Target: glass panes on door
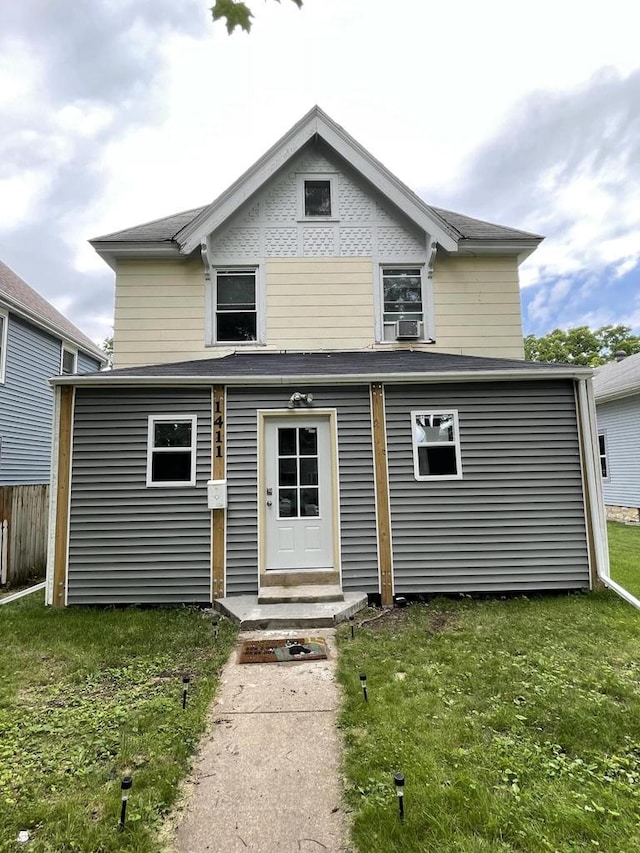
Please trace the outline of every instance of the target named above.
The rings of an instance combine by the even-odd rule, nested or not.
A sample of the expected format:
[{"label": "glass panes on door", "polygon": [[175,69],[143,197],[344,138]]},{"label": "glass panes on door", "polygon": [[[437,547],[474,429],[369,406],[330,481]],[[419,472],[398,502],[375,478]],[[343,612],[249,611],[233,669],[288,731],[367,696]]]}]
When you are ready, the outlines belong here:
[{"label": "glass panes on door", "polygon": [[318,451],[317,427],[278,427],[278,504],[279,518],[293,518],[319,516]]}]

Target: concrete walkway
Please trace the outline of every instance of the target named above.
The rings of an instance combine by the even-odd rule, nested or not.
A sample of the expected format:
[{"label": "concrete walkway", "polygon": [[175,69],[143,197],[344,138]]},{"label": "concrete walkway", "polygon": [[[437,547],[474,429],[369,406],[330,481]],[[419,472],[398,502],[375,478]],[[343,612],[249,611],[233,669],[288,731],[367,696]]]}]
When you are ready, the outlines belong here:
[{"label": "concrete walkway", "polygon": [[237,665],[237,649],[224,668],[216,701],[212,707],[209,726],[187,786],[185,805],[172,841],[174,853],[342,853],[348,851],[346,818],[342,809],[342,786],[340,772],[340,743],[335,724],[340,692],[334,678],[336,655],[333,629],[242,632],[238,639],[307,636],[325,637],[331,653],[327,661]]}]

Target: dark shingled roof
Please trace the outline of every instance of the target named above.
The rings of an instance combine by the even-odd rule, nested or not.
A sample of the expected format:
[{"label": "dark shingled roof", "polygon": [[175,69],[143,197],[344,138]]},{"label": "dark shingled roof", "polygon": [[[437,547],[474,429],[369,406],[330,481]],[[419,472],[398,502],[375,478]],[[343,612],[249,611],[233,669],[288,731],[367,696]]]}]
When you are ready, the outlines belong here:
[{"label": "dark shingled roof", "polygon": [[70,340],[93,354],[98,350],[96,344],[92,341],[4,263],[0,260],[0,299],[5,298],[18,309],[22,309],[27,313],[34,316],[34,323],[40,320],[60,333],[60,337]]},{"label": "dark shingled roof", "polygon": [[530,362],[514,359],[492,358],[408,350],[378,351],[356,351],[261,353],[237,353],[215,358],[119,369],[84,376],[104,380],[131,377],[201,378],[212,381],[218,378],[248,377],[283,379],[294,377],[334,376],[338,377],[379,376],[394,374],[411,374],[503,371],[507,370],[524,371],[567,371],[567,365]]},{"label": "dark shingled roof", "polygon": [[[171,242],[179,232],[201,213],[207,206],[203,206],[99,237],[93,239],[91,243],[126,242]],[[430,206],[431,210],[459,235],[463,239],[508,240],[542,240],[540,236],[529,232],[498,225],[439,208]]]}]

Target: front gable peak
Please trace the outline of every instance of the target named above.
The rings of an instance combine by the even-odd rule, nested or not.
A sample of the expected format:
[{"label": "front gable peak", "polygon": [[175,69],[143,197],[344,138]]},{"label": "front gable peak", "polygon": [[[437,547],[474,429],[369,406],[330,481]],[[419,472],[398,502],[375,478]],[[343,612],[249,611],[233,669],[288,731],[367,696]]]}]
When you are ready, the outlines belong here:
[{"label": "front gable peak", "polygon": [[174,236],[181,253],[187,255],[197,249],[206,238],[226,221],[312,140],[321,139],[367,181],[375,186],[377,190],[444,249],[450,252],[457,252],[459,235],[449,224],[388,170],[318,106],[314,107],[304,116],[249,169],[212,203],[204,208]]}]

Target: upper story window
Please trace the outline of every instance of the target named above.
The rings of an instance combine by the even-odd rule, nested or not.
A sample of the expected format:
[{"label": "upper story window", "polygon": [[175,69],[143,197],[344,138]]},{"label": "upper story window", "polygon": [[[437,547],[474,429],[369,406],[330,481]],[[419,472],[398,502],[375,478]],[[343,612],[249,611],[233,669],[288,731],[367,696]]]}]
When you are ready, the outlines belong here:
[{"label": "upper story window", "polygon": [[161,415],[148,417],[147,486],[193,486],[196,482],[196,415],[182,416]]},{"label": "upper story window", "polygon": [[412,411],[411,416],[414,462],[414,472],[416,480],[433,480],[462,479],[462,471],[458,419],[457,410],[444,410],[442,411]]},{"label": "upper story window", "polygon": [[426,317],[426,308],[427,296],[423,268],[419,266],[390,265],[381,267],[382,293],[382,339],[386,341],[407,340],[423,340],[428,337]]},{"label": "upper story window", "polygon": [[300,206],[299,214],[301,219],[315,220],[322,219],[337,219],[337,201],[335,189],[335,176],[320,174],[312,175],[298,175],[299,182]]},{"label": "upper story window", "polygon": [[77,373],[77,350],[70,348],[63,344],[61,352],[61,365],[60,369],[61,373],[67,375]]},{"label": "upper story window", "polygon": [[214,343],[234,343],[258,341],[257,281],[257,269],[217,269],[215,273],[214,304]]},{"label": "upper story window", "polygon": [[606,438],[605,433],[599,433],[598,435],[599,455],[602,478],[607,479],[609,475],[608,472]]},{"label": "upper story window", "polygon": [[5,311],[0,311],[0,384],[5,382],[6,369],[7,349],[8,323],[8,315]]}]

